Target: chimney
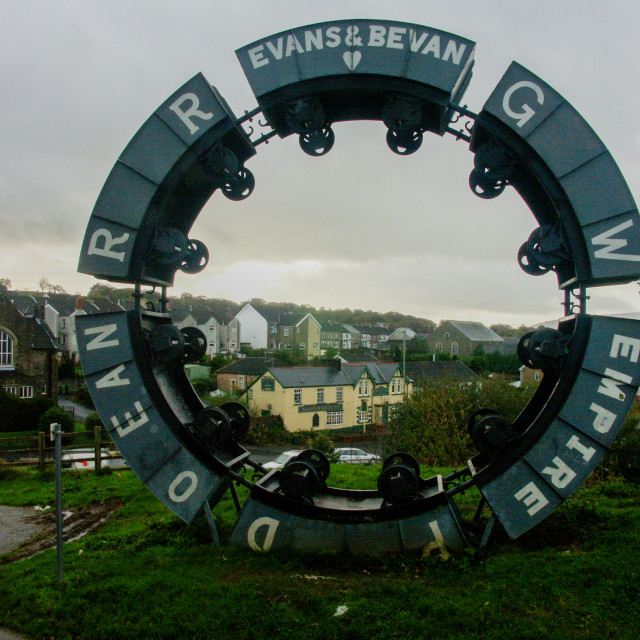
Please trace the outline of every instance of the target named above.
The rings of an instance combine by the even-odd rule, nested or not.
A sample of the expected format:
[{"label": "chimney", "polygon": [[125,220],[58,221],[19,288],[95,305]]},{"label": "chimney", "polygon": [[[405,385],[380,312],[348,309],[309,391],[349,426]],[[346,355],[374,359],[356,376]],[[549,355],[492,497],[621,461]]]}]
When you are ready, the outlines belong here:
[{"label": "chimney", "polygon": [[83,310],[83,307],[84,301],[82,297],[83,296],[78,296],[76,300],[76,309],[79,311]]}]

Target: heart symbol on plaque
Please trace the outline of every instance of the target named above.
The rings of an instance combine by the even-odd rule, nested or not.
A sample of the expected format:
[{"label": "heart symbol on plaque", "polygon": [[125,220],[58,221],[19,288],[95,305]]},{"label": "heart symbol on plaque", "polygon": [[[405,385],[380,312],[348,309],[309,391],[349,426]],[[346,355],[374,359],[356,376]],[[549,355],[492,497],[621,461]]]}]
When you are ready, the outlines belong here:
[{"label": "heart symbol on plaque", "polygon": [[343,59],[347,67],[353,72],[362,59],[362,55],[360,51],[348,51],[343,54]]}]

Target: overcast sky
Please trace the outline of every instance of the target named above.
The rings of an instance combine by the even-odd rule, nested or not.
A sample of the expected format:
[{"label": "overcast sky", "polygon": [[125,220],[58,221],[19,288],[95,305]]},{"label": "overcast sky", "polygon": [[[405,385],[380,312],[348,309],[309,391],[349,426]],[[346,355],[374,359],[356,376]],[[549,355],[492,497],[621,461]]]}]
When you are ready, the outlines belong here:
[{"label": "overcast sky", "polygon": [[[85,293],[96,279],[76,272],[82,239],[93,205],[108,174],[127,142],[155,109],[198,71],[222,93],[237,116],[257,105],[234,52],[239,47],[289,28],[336,19],[369,18],[406,21],[448,31],[477,42],[473,78],[463,102],[477,113],[513,59],[521,63],[561,93],[593,127],[616,159],[636,199],[640,193],[640,129],[634,112],[640,102],[640,46],[637,34],[640,6],[638,0],[386,0],[327,0],[141,1],[5,0],[0,28],[0,277],[10,277],[14,288],[37,288],[41,276],[73,293]],[[336,145],[328,155],[311,159],[300,150],[296,135],[261,146],[247,165],[257,178],[255,192],[244,202],[229,202],[217,191],[201,213],[190,236],[206,242],[212,257],[206,271],[192,277],[179,273],[170,294],[191,293],[240,301],[253,297],[333,308],[347,307],[399,312],[430,318],[531,324],[562,316],[562,297],[553,274],[535,278],[521,272],[515,253],[538,224],[517,194],[510,189],[496,200],[482,201],[471,193],[467,180],[474,159],[465,142],[428,133],[419,151],[408,157],[397,156],[386,147],[383,123],[336,123]],[[592,289],[588,311],[603,314],[640,312],[639,285]]]}]

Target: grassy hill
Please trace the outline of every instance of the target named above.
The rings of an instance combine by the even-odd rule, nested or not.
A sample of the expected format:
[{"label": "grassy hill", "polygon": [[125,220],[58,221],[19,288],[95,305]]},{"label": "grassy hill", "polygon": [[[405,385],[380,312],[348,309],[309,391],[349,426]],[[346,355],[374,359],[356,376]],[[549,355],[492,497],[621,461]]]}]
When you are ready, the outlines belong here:
[{"label": "grassy hill", "polygon": [[[615,479],[592,481],[533,531],[512,543],[498,536],[486,553],[472,550],[444,562],[439,556],[423,558],[417,555],[366,557],[342,555],[258,554],[245,549],[213,546],[204,517],[186,526],[158,503],[130,471],[98,476],[92,473],[64,472],[65,509],[81,513],[102,504],[114,510],[102,525],[64,547],[64,585],[57,585],[55,548],[18,562],[12,561],[20,552],[0,558],[0,626],[20,631],[32,639],[113,638],[302,639],[493,639],[637,639],[640,614],[640,487]],[[0,505],[55,505],[52,474],[4,467],[0,469]],[[373,485],[380,468],[355,469],[348,465],[334,465],[331,478],[337,486]],[[230,499],[213,511],[221,537],[227,536],[236,518]]]}]

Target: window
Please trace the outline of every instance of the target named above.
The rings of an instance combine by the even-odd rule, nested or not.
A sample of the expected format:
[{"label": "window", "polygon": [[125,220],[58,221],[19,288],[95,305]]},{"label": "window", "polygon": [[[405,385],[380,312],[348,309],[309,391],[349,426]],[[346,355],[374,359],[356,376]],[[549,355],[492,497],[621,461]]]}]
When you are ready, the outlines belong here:
[{"label": "window", "polygon": [[317,391],[317,403],[324,403],[324,388],[318,388]]},{"label": "window", "polygon": [[316,350],[318,349],[318,343],[313,343],[313,349]]},{"label": "window", "polygon": [[320,425],[320,421],[319,416],[317,413],[313,415],[312,422],[312,426],[313,428],[321,426]]},{"label": "window", "polygon": [[275,325],[271,325],[270,328],[270,333],[275,334],[277,334],[277,326]]},{"label": "window", "polygon": [[33,386],[23,386],[21,387],[20,388],[20,398],[33,398]]},{"label": "window", "polygon": [[239,377],[238,375],[238,388],[240,389],[244,389],[245,387],[245,377],[244,375],[240,375]]},{"label": "window", "polygon": [[449,340],[450,338],[450,334],[449,332],[445,332],[444,337],[445,340]]},{"label": "window", "polygon": [[237,335],[237,326],[236,328],[235,326],[231,328],[231,332],[233,336]]},{"label": "window", "polygon": [[0,331],[0,368],[8,368],[14,366],[14,353],[13,340],[11,336],[3,331]]},{"label": "window", "polygon": [[458,343],[456,342],[452,342],[451,347],[451,355],[454,356],[458,356]]},{"label": "window", "polygon": [[299,345],[299,349],[302,350],[306,349],[305,348],[305,344],[304,343],[300,343]]},{"label": "window", "polygon": [[365,423],[370,422],[370,415],[368,412],[364,411],[358,411],[358,423],[361,424]]},{"label": "window", "polygon": [[359,396],[365,396],[369,395],[369,381],[365,380],[366,381],[361,381],[359,384]]},{"label": "window", "polygon": [[290,328],[288,327],[284,327],[283,330],[283,335],[285,336],[289,336],[290,334]]},{"label": "window", "polygon": [[326,417],[326,426],[334,426],[343,424],[343,412],[342,411],[338,412],[327,412]]},{"label": "window", "polygon": [[301,401],[301,389],[295,389],[294,392],[294,404],[299,406],[302,402]]},{"label": "window", "polygon": [[437,342],[436,345],[436,352],[441,352],[442,350],[442,344],[441,342]]},{"label": "window", "polygon": [[6,386],[3,388],[5,392],[16,395],[18,394],[18,388],[15,386]]},{"label": "window", "polygon": [[342,402],[343,400],[343,389],[342,387],[338,387],[336,390],[336,402]]},{"label": "window", "polygon": [[540,371],[535,371],[534,374],[534,380],[537,382],[541,381],[540,380]]}]

